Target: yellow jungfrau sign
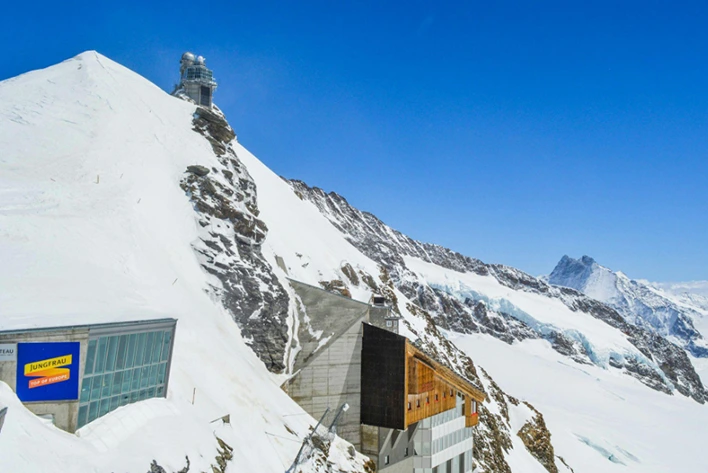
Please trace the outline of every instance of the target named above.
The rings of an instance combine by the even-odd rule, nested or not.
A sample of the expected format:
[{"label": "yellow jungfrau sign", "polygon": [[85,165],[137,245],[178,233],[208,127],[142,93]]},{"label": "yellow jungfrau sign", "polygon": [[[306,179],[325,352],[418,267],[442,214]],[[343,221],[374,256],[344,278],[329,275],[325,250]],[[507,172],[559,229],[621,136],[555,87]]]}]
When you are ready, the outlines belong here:
[{"label": "yellow jungfrau sign", "polygon": [[72,361],[72,354],[67,355],[44,360],[28,363],[24,367],[24,372],[25,376],[43,376],[43,374],[32,374],[35,373],[42,372],[51,369],[71,365]]},{"label": "yellow jungfrau sign", "polygon": [[29,381],[28,385],[29,389],[65,381],[70,379],[70,369],[61,367],[72,365],[72,354],[24,364],[24,372],[25,376],[36,378]]}]

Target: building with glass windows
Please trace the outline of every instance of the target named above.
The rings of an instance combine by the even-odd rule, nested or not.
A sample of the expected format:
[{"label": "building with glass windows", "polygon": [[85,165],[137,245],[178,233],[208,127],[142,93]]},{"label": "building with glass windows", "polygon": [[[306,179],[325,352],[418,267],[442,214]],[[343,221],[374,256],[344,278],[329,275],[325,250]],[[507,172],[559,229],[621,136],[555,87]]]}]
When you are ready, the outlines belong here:
[{"label": "building with glass windows", "polygon": [[175,318],[150,320],[5,331],[0,331],[0,379],[10,386],[29,410],[40,416],[48,418],[59,428],[71,432],[121,406],[146,399],[166,396],[176,324]]},{"label": "building with glass windows", "polygon": [[190,98],[198,105],[210,108],[212,107],[213,94],[217,86],[213,76],[213,72],[206,67],[204,56],[196,56],[190,52],[185,52],[182,56],[180,62],[180,82],[173,93],[181,92]]},{"label": "building with glass windows", "polygon": [[[332,410],[345,403],[350,407],[337,420],[337,434],[351,443],[374,462],[381,473],[471,473],[473,469],[473,434],[478,421],[477,404],[486,400],[486,394],[469,380],[441,363],[398,332],[400,320],[381,297],[372,297],[372,304],[363,303],[291,279],[292,284],[306,310],[309,325],[298,334],[301,346],[294,362],[294,374],[281,386],[301,407],[317,419],[326,414],[328,406]],[[320,338],[314,338],[307,333],[321,333]]]}]

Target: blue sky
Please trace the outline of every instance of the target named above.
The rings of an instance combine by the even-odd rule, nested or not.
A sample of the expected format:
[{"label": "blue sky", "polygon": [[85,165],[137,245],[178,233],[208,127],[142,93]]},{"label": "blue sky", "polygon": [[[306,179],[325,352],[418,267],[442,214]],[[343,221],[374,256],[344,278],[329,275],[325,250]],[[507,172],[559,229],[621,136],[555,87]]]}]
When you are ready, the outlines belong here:
[{"label": "blue sky", "polygon": [[344,195],[351,203],[417,239],[441,244],[488,262],[508,264],[534,274],[548,273],[563,254],[593,256],[598,262],[638,278],[668,281],[708,278],[708,5],[704,2],[606,1],[431,2],[410,0],[406,2],[89,2],[15,2],[3,7],[2,43],[5,47],[0,79],[52,64],[93,48],[169,90],[177,80],[179,55],[186,49],[205,56],[220,85],[214,100],[225,111],[241,142],[276,172]]}]

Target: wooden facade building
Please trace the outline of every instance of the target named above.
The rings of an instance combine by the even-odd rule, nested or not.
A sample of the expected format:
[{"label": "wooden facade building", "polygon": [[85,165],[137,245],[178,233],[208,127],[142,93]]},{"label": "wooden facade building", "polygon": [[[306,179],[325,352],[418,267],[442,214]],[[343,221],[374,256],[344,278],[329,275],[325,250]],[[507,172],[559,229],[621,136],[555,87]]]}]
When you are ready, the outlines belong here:
[{"label": "wooden facade building", "polygon": [[417,348],[405,337],[381,328],[368,324],[364,324],[363,331],[361,378],[361,422],[365,424],[402,430],[417,422],[456,407],[458,397],[464,399],[465,404],[463,408],[466,428],[477,424],[478,418],[476,404],[485,400],[485,394],[470,382],[430,357]]}]

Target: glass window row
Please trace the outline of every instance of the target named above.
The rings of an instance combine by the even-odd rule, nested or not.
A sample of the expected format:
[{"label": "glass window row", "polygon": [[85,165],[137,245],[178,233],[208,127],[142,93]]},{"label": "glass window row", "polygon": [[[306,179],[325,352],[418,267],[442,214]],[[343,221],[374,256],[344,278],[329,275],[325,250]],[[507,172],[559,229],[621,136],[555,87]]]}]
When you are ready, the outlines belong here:
[{"label": "glass window row", "polygon": [[165,387],[161,385],[135,391],[94,401],[87,404],[80,405],[78,416],[78,427],[81,427],[94,420],[122,406],[139,401],[155,397],[160,397],[164,395],[165,391]]},{"label": "glass window row", "polygon": [[161,331],[147,332],[125,335],[106,336],[89,341],[84,375],[114,371],[168,361],[172,335],[172,330]]},{"label": "glass window row", "polygon": [[86,403],[91,401],[148,387],[165,383],[167,372],[167,362],[157,365],[145,366],[116,372],[85,377],[82,382],[80,398],[80,403]]}]

